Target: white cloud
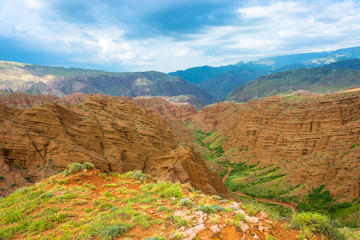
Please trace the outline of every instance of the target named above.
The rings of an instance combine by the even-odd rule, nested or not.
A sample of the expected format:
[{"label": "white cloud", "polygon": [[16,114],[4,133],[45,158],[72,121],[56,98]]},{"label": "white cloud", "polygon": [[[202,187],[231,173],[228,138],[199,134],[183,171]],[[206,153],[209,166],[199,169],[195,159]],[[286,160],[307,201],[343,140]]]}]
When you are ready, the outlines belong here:
[{"label": "white cloud", "polygon": [[279,1],[267,6],[254,6],[242,8],[241,8],[237,11],[242,14],[244,18],[249,18],[247,19],[256,18],[264,18],[282,16],[297,13],[304,13],[309,11],[305,4],[300,3],[302,2],[296,2],[294,1],[284,2]]},{"label": "white cloud", "polygon": [[209,26],[197,33],[184,35],[181,40],[174,38],[163,36],[152,37],[140,39],[130,39],[125,37],[126,32],[123,27],[127,23],[117,24],[101,20],[92,24],[82,24],[71,22],[67,22],[52,12],[46,0],[7,0],[0,5],[0,37],[8,37],[21,42],[25,45],[59,54],[69,55],[74,63],[87,63],[100,66],[109,65],[126,66],[129,71],[150,70],[169,71],[202,65],[209,65],[218,66],[237,62],[244,59],[313,51],[328,50],[359,45],[360,35],[360,7],[356,1],[347,1],[335,2],[328,0],[323,0],[314,2],[294,1],[273,1],[266,5],[254,4],[238,9],[238,15],[231,25],[221,26]]}]

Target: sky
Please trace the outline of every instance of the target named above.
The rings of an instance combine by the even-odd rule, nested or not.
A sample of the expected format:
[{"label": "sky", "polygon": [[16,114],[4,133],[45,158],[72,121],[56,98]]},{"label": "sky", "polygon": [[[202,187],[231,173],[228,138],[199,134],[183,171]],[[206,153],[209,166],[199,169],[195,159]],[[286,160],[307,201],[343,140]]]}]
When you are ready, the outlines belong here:
[{"label": "sky", "polygon": [[88,68],[119,72],[130,71],[147,71],[151,70],[169,72],[202,65],[218,66],[237,63],[242,60],[317,51],[328,51],[356,46],[360,46],[360,1],[338,1],[324,0],[312,1],[240,0],[236,1],[216,0],[0,0],[0,60],[55,66]]}]

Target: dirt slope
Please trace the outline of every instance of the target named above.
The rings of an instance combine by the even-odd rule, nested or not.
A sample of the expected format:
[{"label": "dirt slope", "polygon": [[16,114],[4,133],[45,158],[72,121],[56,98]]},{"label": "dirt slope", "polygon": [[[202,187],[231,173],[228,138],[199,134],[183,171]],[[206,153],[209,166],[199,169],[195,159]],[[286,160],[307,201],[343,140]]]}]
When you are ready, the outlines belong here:
[{"label": "dirt slope", "polygon": [[[84,170],[67,176],[62,173],[52,177],[30,187],[21,189],[8,197],[0,200],[0,238],[7,239],[33,239],[54,238],[69,239],[75,238],[86,239],[143,239],[215,239],[231,240],[236,239],[255,239],[266,240],[268,236],[272,236],[279,240],[296,239],[299,232],[295,229],[290,229],[286,223],[274,220],[261,211],[257,211],[250,213],[242,203],[225,200],[218,197],[210,197],[196,191],[188,185],[170,184],[155,181],[138,172],[130,172],[122,175],[102,173],[98,170]],[[312,240],[321,239],[317,236],[313,236]]]}]

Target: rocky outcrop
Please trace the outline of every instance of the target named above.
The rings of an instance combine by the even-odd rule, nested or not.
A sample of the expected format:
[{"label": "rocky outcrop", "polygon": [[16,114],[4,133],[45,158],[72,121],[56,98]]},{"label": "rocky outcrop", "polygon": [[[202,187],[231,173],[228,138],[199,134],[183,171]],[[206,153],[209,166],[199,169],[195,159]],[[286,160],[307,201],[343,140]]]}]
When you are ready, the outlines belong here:
[{"label": "rocky outcrop", "polygon": [[63,101],[59,98],[53,95],[40,95],[42,94],[31,95],[27,93],[19,92],[15,92],[13,93],[0,93],[0,104],[8,107],[23,108],[28,108],[42,103],[46,101],[50,101],[58,103],[62,103]]},{"label": "rocky outcrop", "polygon": [[168,154],[158,159],[152,164],[150,164],[154,167],[149,169],[149,173],[150,173],[160,180],[175,182],[188,183],[197,189],[201,189],[203,192],[214,195],[217,194],[221,194],[228,197],[232,197],[222,183],[221,179],[216,172],[210,172],[207,168],[204,160],[201,158],[199,153],[195,152],[193,147],[186,148],[179,148],[174,150]]},{"label": "rocky outcrop", "polygon": [[292,193],[295,194],[307,192],[310,188],[325,184],[334,196],[344,200],[351,200],[360,196],[360,167],[359,163],[360,149],[360,92],[345,93],[329,95],[310,95],[279,97],[274,97],[242,104],[228,103],[220,103],[204,108],[194,117],[193,122],[201,125],[205,131],[217,130],[228,138],[223,145],[224,150],[236,149],[237,157],[232,160],[251,163],[258,163],[268,166],[272,164],[280,168],[283,173],[287,175],[283,181],[288,181],[294,186],[303,186]]},{"label": "rocky outcrop", "polygon": [[[153,110],[147,108],[143,108],[131,101],[121,98],[94,95],[89,97],[81,104],[58,104],[51,102],[45,102],[32,108],[24,109],[10,108],[0,105],[0,157],[9,170],[0,171],[7,183],[12,183],[18,186],[24,186],[22,182],[17,181],[6,172],[17,167],[25,172],[18,171],[21,176],[29,181],[34,182],[63,170],[70,162],[93,162],[97,168],[107,171],[124,172],[131,170],[139,169],[152,174],[152,169],[156,169],[161,162],[166,160],[165,156],[176,150],[178,146],[175,141],[175,136],[165,120]],[[203,160],[195,158],[191,161],[183,160],[184,167],[180,175],[188,178],[181,178],[181,182],[196,183],[194,187],[205,191],[212,189],[211,194],[223,193],[225,188],[221,182],[217,183],[218,174],[208,172]],[[195,169],[200,168],[204,177],[202,183],[197,182]],[[1,193],[7,193],[11,190],[9,186],[2,189]],[[190,154],[183,151],[184,156],[177,156],[184,159]],[[191,152],[191,156],[197,156],[195,152]],[[79,99],[78,96],[72,99]]]}]

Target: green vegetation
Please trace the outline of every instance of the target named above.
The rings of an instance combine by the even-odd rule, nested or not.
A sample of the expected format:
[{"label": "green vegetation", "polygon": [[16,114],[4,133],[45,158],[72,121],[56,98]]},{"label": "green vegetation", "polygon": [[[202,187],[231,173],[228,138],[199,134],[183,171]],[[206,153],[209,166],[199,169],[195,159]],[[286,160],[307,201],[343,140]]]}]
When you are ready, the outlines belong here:
[{"label": "green vegetation", "polygon": [[64,173],[67,177],[67,175],[76,173],[82,170],[83,169],[89,170],[94,168],[94,165],[92,163],[86,162],[82,165],[81,164],[77,162],[74,162],[68,165],[68,169],[64,171]]},{"label": "green vegetation", "polygon": [[206,160],[214,161],[216,159],[222,156],[224,152],[223,148],[222,147],[223,142],[226,141],[226,137],[223,137],[218,133],[216,131],[212,132],[203,132],[196,127],[192,126],[193,125],[188,125],[188,127],[192,129],[192,135],[196,141],[196,145],[197,144],[205,149],[205,154],[202,154],[202,157]]},{"label": "green vegetation", "polygon": [[346,202],[340,203],[336,203],[336,200],[332,198],[329,191],[324,189],[325,185],[321,185],[321,186],[317,188],[313,188],[311,192],[307,193],[309,194],[302,199],[302,201],[298,204],[297,209],[301,212],[308,212],[319,213],[329,215],[334,219],[338,219],[341,223],[349,227],[358,227],[360,224],[360,203],[352,202],[354,203]]},{"label": "green vegetation", "polygon": [[291,226],[300,230],[300,239],[306,239],[304,238],[310,239],[313,234],[321,234],[329,239],[340,240],[345,239],[345,236],[340,232],[338,223],[332,220],[326,216],[319,213],[303,212],[302,213],[298,213],[294,215],[291,221]]},{"label": "green vegetation", "polygon": [[[259,167],[258,164],[248,165],[247,162],[239,163],[235,164],[228,161],[220,163],[226,170],[229,165],[232,169],[227,178],[225,184],[229,190],[235,192],[237,191],[252,197],[261,198],[273,199],[274,198],[279,200],[282,199],[282,195],[289,193],[293,188],[293,187],[289,182],[284,182],[282,178],[286,175],[281,173],[279,168],[271,166],[265,167]],[[224,175],[225,170],[222,174]]]},{"label": "green vegetation", "polygon": [[144,192],[149,193],[155,193],[159,195],[159,197],[168,199],[173,197],[176,198],[180,198],[184,195],[183,194],[180,184],[172,184],[168,182],[160,182],[156,183],[151,183],[141,186],[141,190]]},{"label": "green vegetation", "polygon": [[321,185],[321,186],[317,188],[313,188],[312,192],[311,192],[298,204],[297,209],[302,212],[316,212],[320,213],[327,214],[331,211],[335,211],[335,202],[332,198],[329,191],[328,190],[324,190],[325,185]]},{"label": "green vegetation", "polygon": [[186,199],[181,199],[178,204],[180,206],[185,206],[189,208],[193,208],[195,205],[192,200],[188,199],[190,198],[184,198]]}]

